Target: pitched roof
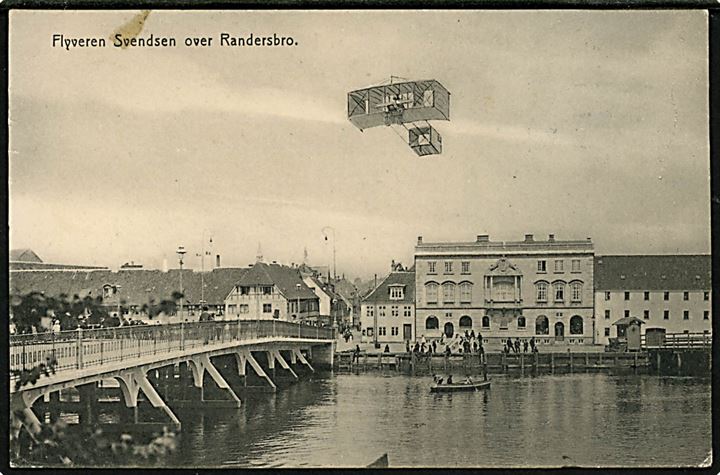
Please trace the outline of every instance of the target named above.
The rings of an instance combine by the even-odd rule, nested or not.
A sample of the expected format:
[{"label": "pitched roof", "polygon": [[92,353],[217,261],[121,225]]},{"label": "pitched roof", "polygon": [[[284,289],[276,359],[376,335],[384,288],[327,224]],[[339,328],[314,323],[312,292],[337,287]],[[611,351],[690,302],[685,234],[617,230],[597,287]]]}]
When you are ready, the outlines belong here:
[{"label": "pitched roof", "polygon": [[43,262],[41,258],[33,251],[30,249],[14,249],[9,251],[9,261],[41,263]]},{"label": "pitched roof", "polygon": [[[404,271],[402,272],[392,272],[368,295],[363,300],[363,302],[380,303],[386,302],[397,303],[414,304],[415,298],[415,272]],[[390,300],[390,286],[402,285],[404,288],[403,298],[398,300]]]},{"label": "pitched roof", "polygon": [[244,286],[263,285],[270,286],[275,285],[286,299],[314,299],[318,297],[315,294],[303,281],[300,273],[298,269],[285,266],[278,264],[269,264],[258,262],[251,267],[235,284],[239,286]]},{"label": "pitched roof", "polygon": [[640,325],[644,324],[646,323],[642,320],[636,317],[631,316],[629,317],[625,317],[618,320],[611,325],[622,326],[626,326],[632,324],[632,323],[636,323]]},{"label": "pitched roof", "polygon": [[[121,285],[118,296],[107,299],[107,303],[116,302],[118,297],[129,305],[141,305],[153,300],[157,302],[171,298],[173,292],[180,289],[180,269],[174,269],[167,272],[142,269],[144,270],[127,270],[115,272],[108,270],[25,271],[9,273],[10,294],[26,294],[32,291],[43,292],[47,295],[58,296],[65,293],[70,298],[76,294],[82,297],[87,295],[102,296],[104,285]],[[183,293],[188,304],[199,304],[202,296],[201,283],[204,278],[205,290],[205,301],[210,305],[221,305],[238,280],[248,270],[244,268],[219,268],[205,273],[202,277],[200,272],[189,270],[182,270]]]},{"label": "pitched roof", "polygon": [[594,262],[594,276],[595,290],[600,291],[626,290],[662,291],[685,290],[711,290],[711,270],[712,264],[710,255],[614,255],[612,256],[596,256]]}]

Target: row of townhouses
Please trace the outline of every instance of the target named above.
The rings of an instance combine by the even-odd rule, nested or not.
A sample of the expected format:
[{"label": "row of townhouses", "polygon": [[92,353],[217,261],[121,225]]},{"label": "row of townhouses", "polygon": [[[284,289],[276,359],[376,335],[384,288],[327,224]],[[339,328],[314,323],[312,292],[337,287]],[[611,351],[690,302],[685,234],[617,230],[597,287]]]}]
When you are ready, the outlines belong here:
[{"label": "row of townhouses", "polygon": [[360,322],[364,340],[384,344],[427,338],[453,337],[458,333],[481,333],[486,341],[534,337],[538,345],[566,345],[607,344],[610,338],[616,336],[615,323],[624,318],[635,317],[643,320],[642,333],[647,328],[663,328],[669,333],[711,332],[711,259],[709,255],[633,255],[595,256],[592,240],[557,240],[553,234],[540,241],[529,233],[522,241],[499,242],[490,240],[488,235],[479,235],[471,242],[424,242],[420,236],[415,247],[414,265],[407,270],[393,263],[390,274],[362,301]]},{"label": "row of townhouses", "polygon": [[[258,262],[246,268],[228,268],[218,267],[206,272],[172,269],[167,271],[143,269],[139,266],[131,265],[122,266],[117,273],[106,268],[45,264],[32,252],[33,259],[10,260],[10,295],[21,296],[36,291],[47,296],[72,298],[99,297],[115,316],[120,312],[126,319],[144,321],[148,323],[167,323],[198,320],[204,311],[217,320],[232,319],[254,320],[275,319],[294,321],[302,320],[326,325],[337,324],[341,326],[353,324],[353,295],[346,296],[336,289],[336,282],[307,266],[287,266],[274,263]],[[149,308],[164,301],[175,301],[176,309],[169,314],[161,314],[151,318]],[[176,301],[172,294],[181,290],[183,298]],[[24,257],[31,254],[23,250]]]}]

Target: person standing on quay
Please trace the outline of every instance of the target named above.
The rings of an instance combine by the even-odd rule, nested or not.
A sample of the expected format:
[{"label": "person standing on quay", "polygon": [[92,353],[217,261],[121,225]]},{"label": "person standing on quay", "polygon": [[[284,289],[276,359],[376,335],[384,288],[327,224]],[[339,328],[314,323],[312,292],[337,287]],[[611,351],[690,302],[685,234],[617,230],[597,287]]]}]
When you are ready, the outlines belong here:
[{"label": "person standing on quay", "polygon": [[410,344],[409,340],[406,340],[406,353],[410,353]]},{"label": "person standing on quay", "polygon": [[527,353],[528,351],[528,342],[525,338],[525,340],[523,340],[523,353]]}]

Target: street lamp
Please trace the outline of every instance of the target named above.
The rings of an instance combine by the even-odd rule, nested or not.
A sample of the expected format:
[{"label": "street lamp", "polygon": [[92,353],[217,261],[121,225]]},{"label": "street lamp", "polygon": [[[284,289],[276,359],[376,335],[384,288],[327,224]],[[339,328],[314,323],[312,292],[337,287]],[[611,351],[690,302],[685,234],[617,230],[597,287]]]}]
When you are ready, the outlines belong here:
[{"label": "street lamp", "polygon": [[123,325],[123,320],[121,310],[121,304],[120,297],[119,293],[122,286],[120,284],[116,284],[114,287],[116,298],[117,296],[117,315],[119,323],[119,327]]},{"label": "street lamp", "polygon": [[296,285],[297,295],[297,306],[296,313],[298,321],[299,323],[300,321],[300,294],[301,284],[297,283]]},{"label": "street lamp", "polygon": [[336,245],[335,247],[336,241],[335,230],[332,226],[327,226],[321,229],[324,235],[325,241],[327,241],[328,237],[326,233],[326,230],[331,230],[333,235],[333,279],[336,280]]},{"label": "street lamp", "polygon": [[[196,257],[201,257],[201,298],[200,302],[201,310],[201,314],[204,309],[205,302],[204,295],[204,259],[205,255],[211,255],[211,251],[205,251],[205,234],[207,230],[203,230],[202,236],[202,240],[201,253],[196,255]],[[210,237],[209,243],[212,244],[212,237]]]},{"label": "street lamp", "polygon": [[183,263],[184,263],[183,259],[186,252],[184,246],[179,246],[176,252],[178,256],[179,260],[180,270],[180,295],[181,293],[180,302],[180,306],[179,315],[182,322],[184,317],[182,316],[183,310],[183,286],[182,277]]}]

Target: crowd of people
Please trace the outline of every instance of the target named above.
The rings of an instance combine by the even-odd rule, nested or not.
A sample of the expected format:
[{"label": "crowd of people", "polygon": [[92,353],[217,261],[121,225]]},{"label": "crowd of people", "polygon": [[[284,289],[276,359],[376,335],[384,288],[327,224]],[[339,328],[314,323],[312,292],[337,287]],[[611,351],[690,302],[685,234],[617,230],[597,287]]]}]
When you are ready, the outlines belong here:
[{"label": "crowd of people", "polygon": [[448,356],[453,353],[478,354],[483,355],[485,351],[483,344],[483,338],[480,332],[476,333],[472,330],[467,330],[462,334],[458,333],[453,337],[447,337],[443,333],[439,339],[435,339],[428,341],[424,335],[411,346],[409,341],[406,342],[406,352],[416,354],[425,354],[430,355],[438,353],[438,349]]},{"label": "crowd of people", "polygon": [[513,353],[528,353],[528,349],[532,353],[537,353],[538,349],[534,337],[530,338],[530,340],[524,339],[521,341],[517,336],[514,342],[513,342],[512,338],[508,338],[504,346],[503,350],[506,354]]}]

